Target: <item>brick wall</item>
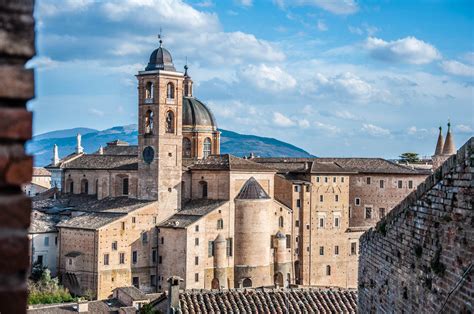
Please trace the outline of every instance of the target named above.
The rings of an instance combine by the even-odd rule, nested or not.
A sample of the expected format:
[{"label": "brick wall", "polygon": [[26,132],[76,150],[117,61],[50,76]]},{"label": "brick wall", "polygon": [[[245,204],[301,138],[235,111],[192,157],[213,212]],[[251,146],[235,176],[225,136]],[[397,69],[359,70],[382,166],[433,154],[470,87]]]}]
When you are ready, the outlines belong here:
[{"label": "brick wall", "polygon": [[22,195],[21,185],[30,181],[32,176],[32,157],[26,155],[24,148],[24,142],[31,138],[32,130],[32,114],[26,110],[26,102],[34,96],[34,79],[32,70],[26,70],[24,64],[35,54],[34,36],[33,0],[0,0],[0,300],[9,302],[0,302],[0,313],[24,313],[26,309],[27,290],[25,281],[27,269],[29,265],[27,229],[30,223],[31,202],[28,198]]},{"label": "brick wall", "polygon": [[474,293],[474,272],[472,266],[474,258],[474,212],[473,208],[474,198],[473,181],[474,140],[472,137],[457,153],[451,157],[431,176],[389,213],[387,217],[363,235],[360,240],[359,283],[359,311],[363,313],[374,312],[422,312],[465,313],[474,311],[473,297]]}]

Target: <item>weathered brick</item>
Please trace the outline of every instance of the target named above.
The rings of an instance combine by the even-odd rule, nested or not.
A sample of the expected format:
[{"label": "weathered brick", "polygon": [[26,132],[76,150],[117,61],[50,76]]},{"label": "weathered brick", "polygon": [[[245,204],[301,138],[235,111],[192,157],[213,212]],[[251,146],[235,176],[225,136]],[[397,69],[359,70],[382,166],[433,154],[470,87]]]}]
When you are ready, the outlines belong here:
[{"label": "weathered brick", "polygon": [[29,265],[28,255],[29,243],[26,233],[23,235],[17,235],[13,230],[8,234],[5,229],[0,235],[0,268],[1,272],[6,273],[12,273],[20,271],[26,271]]},{"label": "weathered brick", "polygon": [[[4,79],[0,80],[0,98],[14,99],[23,100],[28,100],[34,97],[34,75],[33,70],[29,69],[25,69],[20,65],[0,65],[0,77],[4,78],[7,77],[11,79]],[[1,32],[0,33],[0,42],[2,41]],[[15,122],[12,120],[6,120],[8,122]],[[6,121],[4,120],[0,120],[1,121]]]},{"label": "weathered brick", "polygon": [[3,108],[0,112],[0,138],[18,140],[27,140],[31,138],[32,134],[32,113],[21,108]]},{"label": "weathered brick", "polygon": [[0,228],[4,227],[5,228],[20,228],[27,229],[30,223],[31,205],[31,199],[26,196],[22,194],[14,195],[0,196]]},{"label": "weathered brick", "polygon": [[5,291],[0,290],[0,313],[26,313],[27,303],[27,292],[26,287],[22,289],[8,290],[3,290]]},{"label": "weathered brick", "polygon": [[5,179],[6,184],[15,185],[19,185],[30,182],[32,177],[32,173],[33,159],[31,156],[26,156],[22,158],[10,160],[5,170],[4,181]]}]

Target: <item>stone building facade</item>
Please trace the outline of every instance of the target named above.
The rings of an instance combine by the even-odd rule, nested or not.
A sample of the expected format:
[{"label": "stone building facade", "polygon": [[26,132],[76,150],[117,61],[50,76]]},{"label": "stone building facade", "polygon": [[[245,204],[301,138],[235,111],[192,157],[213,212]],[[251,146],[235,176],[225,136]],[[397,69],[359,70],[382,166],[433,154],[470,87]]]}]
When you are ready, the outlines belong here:
[{"label": "stone building facade", "polygon": [[456,313],[469,313],[473,311],[473,302],[474,286],[473,282],[474,238],[473,228],[474,214],[473,208],[474,196],[473,181],[474,139],[472,138],[454,155],[450,157],[430,176],[373,228],[366,232],[361,238],[359,273],[359,311],[363,313],[376,312],[399,312]]},{"label": "stone building facade", "polygon": [[27,155],[24,145],[32,136],[32,114],[27,109],[26,102],[34,97],[34,69],[26,69],[24,64],[35,55],[35,39],[33,9],[34,5],[32,0],[22,1],[0,1],[0,8],[0,151],[0,301],[0,313],[25,313],[27,301],[27,291],[25,275],[29,267],[28,240],[27,230],[30,224],[31,200],[22,193],[21,186],[31,181],[32,175],[32,157]]}]

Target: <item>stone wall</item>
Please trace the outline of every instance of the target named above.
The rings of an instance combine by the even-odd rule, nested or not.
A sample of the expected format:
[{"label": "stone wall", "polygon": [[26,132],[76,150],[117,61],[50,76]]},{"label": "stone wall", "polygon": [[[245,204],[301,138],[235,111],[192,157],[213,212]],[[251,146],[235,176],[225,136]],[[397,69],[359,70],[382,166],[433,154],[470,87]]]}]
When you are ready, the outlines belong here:
[{"label": "stone wall", "polygon": [[376,312],[410,312],[449,313],[472,312],[474,307],[473,302],[474,289],[472,263],[474,259],[474,233],[473,229],[474,217],[473,202],[474,204],[473,177],[474,140],[472,137],[455,155],[451,157],[432,175],[388,214],[386,218],[377,223],[376,227],[369,230],[360,238],[359,283],[359,309],[361,313]]},{"label": "stone wall", "polygon": [[26,102],[34,97],[34,79],[33,70],[25,70],[25,64],[35,53],[34,36],[33,0],[20,0],[14,1],[0,0],[0,173],[0,300],[9,302],[0,302],[0,313],[22,313],[26,312],[27,292],[25,280],[29,264],[28,253],[29,248],[27,230],[30,223],[31,201],[22,194],[21,185],[30,181],[32,176],[32,157],[25,155],[24,144],[32,136],[32,114],[26,110]]}]

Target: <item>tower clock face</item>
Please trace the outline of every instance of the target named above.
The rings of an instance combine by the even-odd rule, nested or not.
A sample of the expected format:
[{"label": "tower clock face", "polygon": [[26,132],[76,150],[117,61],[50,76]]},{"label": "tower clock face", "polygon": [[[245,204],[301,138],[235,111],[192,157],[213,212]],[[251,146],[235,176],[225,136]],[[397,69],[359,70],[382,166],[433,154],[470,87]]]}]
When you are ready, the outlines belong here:
[{"label": "tower clock face", "polygon": [[148,146],[144,148],[143,153],[143,158],[145,162],[149,164],[153,161],[155,152],[154,153],[154,149],[150,146]]}]

